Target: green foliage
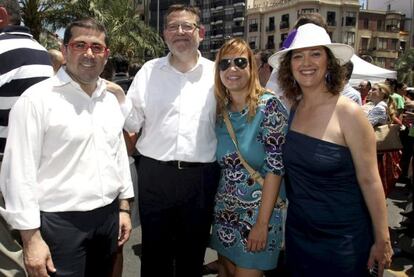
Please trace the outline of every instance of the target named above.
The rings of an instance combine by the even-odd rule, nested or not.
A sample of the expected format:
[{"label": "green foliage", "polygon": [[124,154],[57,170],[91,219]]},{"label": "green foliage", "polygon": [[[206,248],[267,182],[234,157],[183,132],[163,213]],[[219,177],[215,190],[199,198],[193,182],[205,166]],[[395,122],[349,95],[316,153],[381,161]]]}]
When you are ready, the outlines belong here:
[{"label": "green foliage", "polygon": [[111,54],[120,54],[129,58],[131,62],[141,62],[164,54],[164,44],[157,32],[146,26],[133,9],[132,2],[128,0],[19,0],[22,7],[23,18],[24,24],[30,28],[35,38],[41,41],[46,48],[49,44],[53,44],[53,39],[47,35],[39,35],[43,33],[54,32],[64,27],[69,23],[77,19],[87,17],[93,17],[102,22],[108,30],[108,34],[110,41]]},{"label": "green foliage", "polygon": [[395,67],[397,71],[398,80],[402,82],[403,82],[409,86],[414,86],[414,49],[410,49],[404,53],[395,63]]}]

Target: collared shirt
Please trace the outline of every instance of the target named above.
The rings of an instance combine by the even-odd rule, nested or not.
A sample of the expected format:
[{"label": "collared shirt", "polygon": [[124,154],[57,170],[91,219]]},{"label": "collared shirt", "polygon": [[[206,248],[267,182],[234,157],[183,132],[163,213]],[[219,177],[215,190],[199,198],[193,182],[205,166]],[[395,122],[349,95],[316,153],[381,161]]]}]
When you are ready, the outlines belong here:
[{"label": "collared shirt", "polygon": [[137,149],[142,155],[163,161],[176,160],[191,162],[214,162],[217,141],[215,135],[216,102],[214,95],[214,63],[200,56],[196,65],[186,73],[179,72],[169,62],[170,54],[165,57],[148,61],[141,69],[136,76],[127,94],[127,99],[122,108],[127,115],[125,127],[129,132],[137,132],[142,128],[142,133],[137,144]]},{"label": "collared shirt", "polygon": [[350,99],[355,102],[360,106],[362,106],[362,102],[360,92],[355,89],[348,83],[346,83],[342,92],[342,95],[349,98]]},{"label": "collared shirt", "polygon": [[27,27],[21,26],[6,26],[0,30],[0,155],[3,154],[8,131],[8,120],[10,110],[19,97],[26,89],[34,84],[54,75],[47,50],[35,40],[34,40]]},{"label": "collared shirt", "polygon": [[122,132],[124,118],[114,95],[107,92],[105,82],[100,78],[91,98],[74,82],[63,68],[58,71],[56,76],[36,84],[23,93],[12,109],[10,116],[10,126],[0,177],[0,186],[6,202],[6,210],[0,210],[4,217],[13,228],[21,230],[38,228],[40,224],[40,211],[52,212],[73,211],[88,211],[111,204],[116,198],[125,199],[133,197],[133,189],[130,175],[128,158]]}]

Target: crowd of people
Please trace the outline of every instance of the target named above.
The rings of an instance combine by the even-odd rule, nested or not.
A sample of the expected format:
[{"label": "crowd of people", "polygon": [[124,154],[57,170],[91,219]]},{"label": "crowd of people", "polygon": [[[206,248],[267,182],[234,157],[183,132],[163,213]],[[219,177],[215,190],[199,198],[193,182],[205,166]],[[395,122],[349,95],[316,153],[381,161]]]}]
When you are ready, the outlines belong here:
[{"label": "crowd of people", "polygon": [[[133,228],[142,225],[141,276],[199,276],[216,271],[220,277],[301,276],[380,276],[391,263],[393,253],[388,226],[385,198],[398,180],[411,184],[414,131],[414,103],[407,91],[407,86],[395,80],[372,84],[367,79],[356,89],[349,84],[353,66],[350,60],[354,52],[352,47],[331,41],[322,17],[316,13],[301,16],[277,53],[266,51],[254,53],[242,38],[230,38],[221,46],[214,62],[202,57],[198,48],[205,35],[198,7],[172,4],[164,17],[164,40],[170,52],[165,56],[148,61],[143,65],[131,64],[121,55],[110,55],[110,46],[105,27],[93,18],[78,19],[67,26],[60,51],[45,49],[32,38],[28,29],[20,26],[19,5],[17,0],[0,0],[0,108],[1,193],[0,220],[0,274],[7,276],[122,276],[123,248]],[[396,123],[401,130],[402,149],[377,151],[374,127]],[[203,266],[206,246],[217,251],[218,260],[208,267]],[[401,232],[410,232],[413,212],[407,209],[403,215],[409,219]],[[283,272],[276,270],[285,264]]]}]

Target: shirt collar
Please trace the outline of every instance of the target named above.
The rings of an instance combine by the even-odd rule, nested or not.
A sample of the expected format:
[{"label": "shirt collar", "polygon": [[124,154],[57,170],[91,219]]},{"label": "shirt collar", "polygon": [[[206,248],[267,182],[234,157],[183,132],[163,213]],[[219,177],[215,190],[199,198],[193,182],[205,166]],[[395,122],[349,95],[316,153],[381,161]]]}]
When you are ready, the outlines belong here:
[{"label": "shirt collar", "polygon": [[[171,65],[170,60],[172,54],[170,51],[166,56],[161,59],[159,66],[160,69],[167,68],[179,72]],[[194,71],[203,65],[202,60],[202,56],[200,51],[198,50],[197,49],[198,57],[197,62],[195,66],[191,69],[183,74],[189,73]]]},{"label": "shirt collar", "polygon": [[[62,87],[70,83],[71,84],[81,92],[87,95],[76,81],[74,81],[66,71],[66,67],[62,66],[56,74],[56,75],[52,77],[53,86],[60,87]],[[106,83],[103,79],[99,77],[97,82],[97,86],[94,92],[93,93],[91,98],[98,98],[102,96],[106,93]]]},{"label": "shirt collar", "polygon": [[0,28],[0,34],[5,34],[20,35],[30,37],[28,38],[33,38],[33,37],[28,28],[24,26],[9,25],[2,28]]}]

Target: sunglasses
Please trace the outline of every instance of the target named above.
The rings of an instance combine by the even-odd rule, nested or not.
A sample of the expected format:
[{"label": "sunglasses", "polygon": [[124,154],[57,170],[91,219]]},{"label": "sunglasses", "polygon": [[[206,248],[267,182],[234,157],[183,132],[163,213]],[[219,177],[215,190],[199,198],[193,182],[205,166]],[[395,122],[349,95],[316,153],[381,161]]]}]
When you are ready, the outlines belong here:
[{"label": "sunglasses", "polygon": [[228,69],[231,65],[231,64],[233,60],[234,65],[240,69],[243,69],[247,67],[248,63],[248,59],[244,57],[237,57],[233,59],[223,59],[219,61],[218,66],[221,71],[224,71]]},{"label": "sunglasses", "polygon": [[85,52],[90,48],[93,53],[95,54],[99,54],[104,52],[108,50],[109,49],[105,46],[100,44],[95,43],[93,44],[89,44],[85,42],[81,41],[77,42],[73,42],[66,45],[71,48],[73,50],[79,52]]}]

